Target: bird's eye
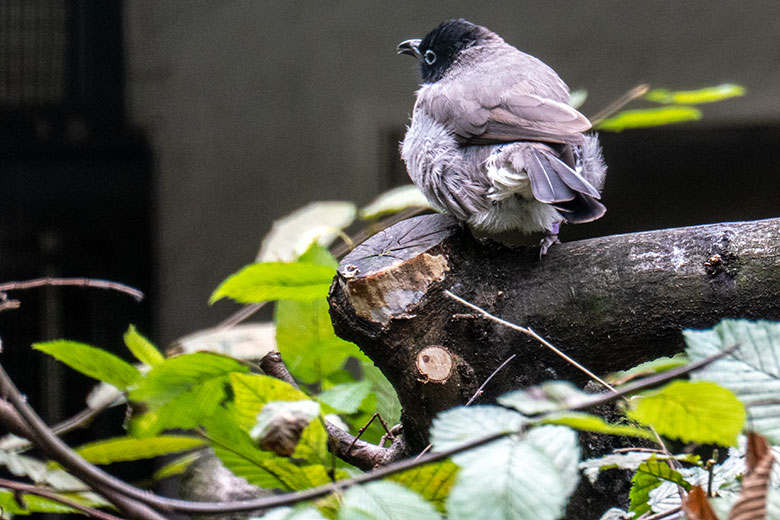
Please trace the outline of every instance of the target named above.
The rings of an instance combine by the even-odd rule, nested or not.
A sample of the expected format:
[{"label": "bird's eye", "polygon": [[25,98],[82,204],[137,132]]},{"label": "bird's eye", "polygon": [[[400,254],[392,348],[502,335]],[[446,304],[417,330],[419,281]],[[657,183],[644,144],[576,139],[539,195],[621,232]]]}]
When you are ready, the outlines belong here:
[{"label": "bird's eye", "polygon": [[424,56],[424,60],[428,65],[432,65],[436,62],[437,58],[436,53],[430,49],[425,52]]}]

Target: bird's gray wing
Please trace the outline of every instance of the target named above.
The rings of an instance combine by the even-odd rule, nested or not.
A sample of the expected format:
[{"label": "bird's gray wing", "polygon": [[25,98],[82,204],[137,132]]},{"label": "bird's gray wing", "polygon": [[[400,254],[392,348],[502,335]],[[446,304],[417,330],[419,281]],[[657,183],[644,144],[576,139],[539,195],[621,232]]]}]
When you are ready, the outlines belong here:
[{"label": "bird's gray wing", "polygon": [[591,124],[586,117],[568,104],[568,88],[553,71],[534,58],[516,51],[510,56],[505,56],[500,60],[489,60],[474,64],[468,71],[444,79],[430,86],[424,97],[432,115],[440,121],[449,123],[461,144],[493,144],[517,141],[537,141],[557,143],[581,144],[583,139],[581,134],[591,128]]}]

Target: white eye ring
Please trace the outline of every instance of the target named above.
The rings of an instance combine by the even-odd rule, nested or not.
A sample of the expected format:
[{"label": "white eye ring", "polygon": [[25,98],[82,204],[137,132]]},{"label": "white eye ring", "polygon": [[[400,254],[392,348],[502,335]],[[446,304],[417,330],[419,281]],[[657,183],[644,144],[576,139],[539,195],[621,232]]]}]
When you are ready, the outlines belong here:
[{"label": "white eye ring", "polygon": [[425,52],[424,57],[425,64],[432,65],[436,62],[437,58],[436,53],[430,49]]}]

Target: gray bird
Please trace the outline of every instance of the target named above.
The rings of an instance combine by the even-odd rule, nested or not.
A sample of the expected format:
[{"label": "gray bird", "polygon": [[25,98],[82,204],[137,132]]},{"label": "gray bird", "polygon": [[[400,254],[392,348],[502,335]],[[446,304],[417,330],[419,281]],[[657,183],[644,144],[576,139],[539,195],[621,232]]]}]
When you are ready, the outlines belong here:
[{"label": "gray bird", "polygon": [[423,84],[417,92],[411,122],[401,146],[401,154],[412,180],[436,209],[450,214],[473,229],[491,233],[512,230],[528,233],[543,231],[545,236],[541,243],[541,256],[556,242],[560,222],[578,223],[589,222],[602,217],[607,209],[598,201],[606,170],[597,136],[583,134],[592,128],[587,118],[568,104],[570,97],[568,87],[550,67],[534,57],[519,51],[487,28],[460,19],[446,21],[423,38],[406,40],[397,46],[398,52],[416,57],[420,63]]}]

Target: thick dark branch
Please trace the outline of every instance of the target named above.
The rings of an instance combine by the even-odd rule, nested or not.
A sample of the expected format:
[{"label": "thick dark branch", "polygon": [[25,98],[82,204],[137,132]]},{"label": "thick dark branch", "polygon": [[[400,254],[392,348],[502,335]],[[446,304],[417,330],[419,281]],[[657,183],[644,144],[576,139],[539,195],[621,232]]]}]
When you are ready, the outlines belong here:
[{"label": "thick dark branch", "polygon": [[510,248],[489,240],[478,241],[452,219],[442,215],[428,215],[403,221],[365,242],[342,260],[330,297],[332,315],[337,334],[358,344],[386,375],[398,393],[404,409],[404,432],[414,451],[425,447],[430,420],[440,411],[467,402],[481,383],[512,353],[518,356],[496,376],[484,393],[487,400],[513,389],[552,379],[568,379],[584,385],[588,377],[531,338],[473,312],[444,294],[447,289],[495,316],[534,331],[598,376],[627,368],[647,360],[682,351],[682,328],[710,328],[723,318],[780,319],[780,219],[718,224],[605,237],[557,245],[540,261],[537,248]]}]

